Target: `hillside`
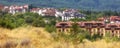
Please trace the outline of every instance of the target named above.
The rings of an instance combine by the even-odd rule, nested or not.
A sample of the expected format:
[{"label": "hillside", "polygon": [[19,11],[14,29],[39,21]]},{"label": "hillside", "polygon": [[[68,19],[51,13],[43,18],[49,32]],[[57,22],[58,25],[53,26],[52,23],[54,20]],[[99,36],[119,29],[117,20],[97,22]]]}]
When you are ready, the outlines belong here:
[{"label": "hillside", "polygon": [[119,44],[120,46],[120,42],[107,42],[104,40],[100,40],[92,42],[87,40],[84,40],[84,43],[74,44],[71,42],[66,42],[65,39],[64,39],[57,41],[54,40],[52,34],[45,31],[44,28],[40,28],[28,26],[29,27],[22,27],[15,29],[11,30],[3,28],[0,28],[0,32],[1,30],[0,35],[0,48],[10,48],[8,47],[15,48],[116,48],[120,47]]},{"label": "hillside", "polygon": [[51,7],[64,8],[76,8],[80,9],[78,8],[85,9],[92,10],[90,9],[97,10],[113,10],[120,11],[120,0],[0,0],[0,3],[3,4],[7,5],[16,4],[20,4],[18,5],[25,4],[33,4],[34,6],[43,7]]}]

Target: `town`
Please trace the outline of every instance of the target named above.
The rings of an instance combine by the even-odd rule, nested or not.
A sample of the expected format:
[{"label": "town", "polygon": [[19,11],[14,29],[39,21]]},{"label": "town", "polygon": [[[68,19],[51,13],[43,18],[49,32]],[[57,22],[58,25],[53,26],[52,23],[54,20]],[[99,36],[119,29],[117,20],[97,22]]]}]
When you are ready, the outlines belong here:
[{"label": "town", "polygon": [[120,46],[120,1],[118,0],[0,0],[0,48],[119,48]]},{"label": "town", "polygon": [[[56,28],[57,32],[69,32],[73,29],[71,29],[73,23],[75,23],[69,20],[72,19],[78,18],[82,19],[86,19],[86,14],[80,13],[79,10],[75,9],[66,9],[62,11],[58,9],[52,8],[31,8],[30,10],[29,5],[14,5],[8,6],[0,5],[0,10],[4,11],[2,12],[7,12],[13,14],[13,15],[17,13],[24,13],[29,12],[36,13],[43,16],[56,17],[56,18],[59,17],[61,18],[61,21],[56,23],[56,25],[55,25],[57,29]],[[119,20],[120,22],[120,17],[118,16],[110,16],[108,17],[103,17],[97,18],[97,20],[88,21],[90,20],[86,21],[78,21],[77,23],[79,27],[80,28],[84,30],[89,31],[89,32],[91,35],[98,34],[102,36],[105,36],[106,33],[110,33],[111,36],[115,36],[120,37],[120,24]]]}]

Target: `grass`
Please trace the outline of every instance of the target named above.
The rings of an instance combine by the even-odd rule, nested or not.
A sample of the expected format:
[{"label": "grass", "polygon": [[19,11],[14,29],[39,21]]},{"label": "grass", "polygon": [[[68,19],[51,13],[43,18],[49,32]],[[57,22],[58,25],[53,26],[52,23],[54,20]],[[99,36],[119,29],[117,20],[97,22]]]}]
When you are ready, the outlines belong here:
[{"label": "grass", "polygon": [[45,28],[41,28],[28,26],[26,27],[22,27],[11,30],[3,28],[0,28],[0,48],[119,48],[120,46],[120,42],[106,42],[104,39],[92,42],[88,40],[84,40],[83,43],[75,44],[74,44],[71,42],[67,42],[63,39],[56,41],[53,36],[52,34],[54,33],[51,33],[47,32],[43,29]]}]

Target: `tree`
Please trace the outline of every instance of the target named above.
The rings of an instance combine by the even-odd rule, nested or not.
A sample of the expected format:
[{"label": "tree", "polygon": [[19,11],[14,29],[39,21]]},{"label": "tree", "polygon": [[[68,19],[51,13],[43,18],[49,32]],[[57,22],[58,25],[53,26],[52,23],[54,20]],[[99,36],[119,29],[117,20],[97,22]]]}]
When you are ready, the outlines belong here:
[{"label": "tree", "polygon": [[86,19],[78,18],[73,18],[75,19],[70,19],[70,21],[75,21],[76,19],[77,22],[82,21],[86,21]]},{"label": "tree", "polygon": [[79,32],[79,27],[77,23],[78,22],[74,22],[72,25],[72,33],[70,34],[75,35]]}]

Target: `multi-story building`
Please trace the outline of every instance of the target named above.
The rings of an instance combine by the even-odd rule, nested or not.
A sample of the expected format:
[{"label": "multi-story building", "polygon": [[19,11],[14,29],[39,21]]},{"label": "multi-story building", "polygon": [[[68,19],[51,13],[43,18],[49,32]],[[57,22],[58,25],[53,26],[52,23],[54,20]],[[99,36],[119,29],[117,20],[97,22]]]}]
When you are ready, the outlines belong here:
[{"label": "multi-story building", "polygon": [[38,13],[39,15],[46,16],[53,16],[57,17],[62,15],[62,13],[56,9],[54,8],[35,8],[31,9],[31,12]]},{"label": "multi-story building", "polygon": [[32,11],[30,12],[38,13],[39,15],[46,16],[50,16],[61,17],[61,20],[64,21],[69,21],[71,19],[76,18],[80,18],[85,19],[85,15],[81,13],[77,10],[73,9],[67,9],[63,11],[57,10],[59,9],[51,8],[40,8],[42,9],[38,8],[34,8],[30,10]]},{"label": "multi-story building", "polygon": [[115,36],[120,37],[120,24],[118,23],[114,23],[110,24],[107,24],[105,30],[107,31],[105,32],[111,34],[111,36]]},{"label": "multi-story building", "polygon": [[28,11],[29,9],[29,5],[17,6],[19,5],[12,5],[10,6],[6,6],[4,7],[4,11],[5,11],[12,14],[19,13],[24,13]]},{"label": "multi-story building", "polygon": [[40,14],[39,13],[40,8],[33,8],[29,11],[31,12]]},{"label": "multi-story building", "polygon": [[69,21],[71,19],[76,18],[80,18],[85,19],[85,14],[80,13],[78,10],[72,9],[67,9],[63,11],[62,21]]},{"label": "multi-story building", "polygon": [[101,35],[105,35],[105,27],[104,29],[105,25],[104,22],[96,21],[90,21],[86,22],[81,22],[82,24],[81,23],[80,28],[86,29],[85,30],[90,32],[91,35],[97,34]]},{"label": "multi-story building", "polygon": [[72,23],[73,22],[60,22],[56,24],[57,32],[70,32],[71,31]]},{"label": "multi-story building", "polygon": [[120,22],[120,16],[112,16],[108,17],[103,17],[97,19],[100,21],[101,21],[113,23]]},{"label": "multi-story building", "polygon": [[[117,23],[111,23],[107,24],[102,21],[88,21],[86,22],[77,22],[80,29],[82,29],[86,31],[88,31],[88,33],[90,33],[92,35],[97,34],[103,36],[104,36],[108,33],[110,33],[111,36],[115,36],[120,37],[120,23],[115,24]],[[73,22],[61,22],[56,24],[57,32],[71,32],[72,28],[71,29]]]}]

